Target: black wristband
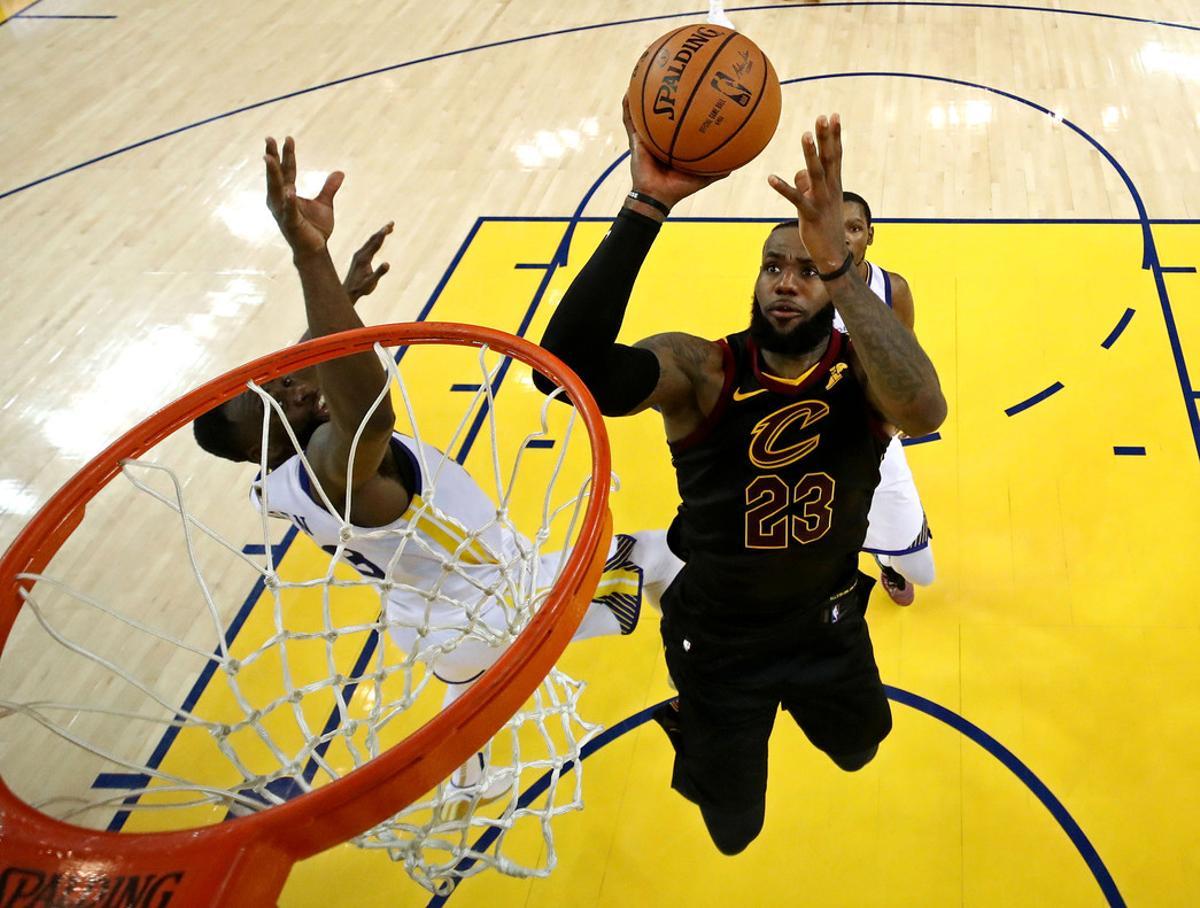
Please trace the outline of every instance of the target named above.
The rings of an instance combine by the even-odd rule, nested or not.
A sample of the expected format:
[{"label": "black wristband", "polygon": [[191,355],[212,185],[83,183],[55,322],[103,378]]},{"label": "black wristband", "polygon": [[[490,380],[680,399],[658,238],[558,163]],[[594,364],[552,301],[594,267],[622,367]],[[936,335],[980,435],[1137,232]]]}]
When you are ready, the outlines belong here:
[{"label": "black wristband", "polygon": [[657,210],[666,217],[670,215],[670,208],[664,203],[644,193],[632,189],[628,194],[628,198],[646,205]]},{"label": "black wristband", "polygon": [[829,282],[841,277],[847,273],[854,266],[854,259],[853,252],[848,252],[845,260],[841,266],[835,271],[830,273],[822,273],[818,272],[818,276],[822,282]]}]

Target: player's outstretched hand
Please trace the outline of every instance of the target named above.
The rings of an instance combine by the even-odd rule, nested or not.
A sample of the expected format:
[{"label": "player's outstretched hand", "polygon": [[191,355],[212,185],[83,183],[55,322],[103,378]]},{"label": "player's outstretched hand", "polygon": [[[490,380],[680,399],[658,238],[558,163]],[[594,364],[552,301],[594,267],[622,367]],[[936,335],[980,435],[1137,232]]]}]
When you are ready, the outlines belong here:
[{"label": "player's outstretched hand", "polygon": [[821,272],[831,273],[841,267],[847,255],[842,202],[841,166],[842,159],[841,124],[839,115],[835,113],[831,117],[821,116],[815,121],[816,140],[812,133],[805,133],[802,140],[806,169],[797,172],[791,185],[774,174],[768,178],[769,185],[796,206],[801,236],[810,255]]},{"label": "player's outstretched hand", "polygon": [[394,227],[394,222],[389,222],[370,236],[366,242],[357,250],[353,257],[343,285],[352,303],[356,303],[358,299],[373,292],[382,276],[389,271],[390,265],[385,261],[376,268],[372,263],[373,258],[379,251],[387,235],[391,233]]},{"label": "player's outstretched hand", "polygon": [[274,138],[267,137],[264,158],[266,169],[267,205],[294,254],[317,252],[323,249],[334,228],[333,200],[345,177],[344,172],[336,171],[329,174],[319,194],[313,199],[298,198],[295,183],[297,170],[294,143],[290,136],[285,139],[281,157]]},{"label": "player's outstretched hand", "polygon": [[646,194],[670,207],[714,182],[728,175],[702,176],[688,173],[669,167],[654,157],[634,129],[627,98],[623,102],[623,119],[629,142],[633,189]]}]

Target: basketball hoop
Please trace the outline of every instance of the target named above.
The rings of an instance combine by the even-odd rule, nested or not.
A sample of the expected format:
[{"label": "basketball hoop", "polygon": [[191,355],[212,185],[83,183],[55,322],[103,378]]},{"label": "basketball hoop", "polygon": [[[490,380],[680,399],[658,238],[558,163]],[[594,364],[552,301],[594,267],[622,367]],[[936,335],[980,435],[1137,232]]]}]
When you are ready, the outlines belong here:
[{"label": "basketball hoop", "polygon": [[[290,800],[215,825],[163,833],[120,833],[92,830],[53,818],[23,802],[0,778],[0,890],[11,905],[55,885],[56,904],[109,904],[104,899],[117,892],[149,893],[141,904],[252,906],[273,905],[294,863],[369,830],[431,790],[485,745],[536,691],[578,626],[599,580],[612,532],[607,503],[610,478],[609,448],[601,416],[582,382],[561,361],[524,339],[486,328],[446,323],[414,323],[370,327],[312,340],[254,361],[196,389],[141,423],[99,454],[48,501],[0,559],[0,649],[7,643],[13,626],[39,576],[83,520],[90,501],[132,461],[205,412],[256,385],[333,358],[387,346],[454,345],[488,351],[523,362],[553,380],[573,401],[590,443],[590,478],[571,550],[548,594],[514,642],[466,694],[393,746],[349,772]],[[491,399],[486,377],[479,393]]]}]

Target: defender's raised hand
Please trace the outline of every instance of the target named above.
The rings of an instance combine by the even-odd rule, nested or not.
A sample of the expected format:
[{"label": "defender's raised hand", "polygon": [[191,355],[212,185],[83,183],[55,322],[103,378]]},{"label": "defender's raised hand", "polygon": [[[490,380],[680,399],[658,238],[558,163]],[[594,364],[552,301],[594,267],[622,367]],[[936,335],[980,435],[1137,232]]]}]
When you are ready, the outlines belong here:
[{"label": "defender's raised hand", "polygon": [[832,117],[820,116],[815,125],[816,138],[810,133],[805,133],[802,140],[806,169],[796,173],[792,185],[775,175],[769,177],[769,185],[796,206],[801,236],[807,250],[822,273],[836,272],[844,264],[847,254],[844,226],[841,173],[842,151],[840,115],[834,113]]},{"label": "defender's raised hand", "polygon": [[274,138],[267,137],[264,158],[266,169],[267,205],[294,254],[318,252],[324,248],[334,226],[333,200],[345,177],[344,172],[336,171],[329,174],[319,194],[311,199],[298,197],[295,184],[297,170],[294,143],[290,136],[285,139],[281,158]]},{"label": "defender's raised hand", "polygon": [[623,102],[623,119],[629,142],[633,190],[646,194],[670,208],[683,199],[728,175],[706,176],[692,174],[669,167],[655,157],[635,131],[626,98]]},{"label": "defender's raised hand", "polygon": [[382,276],[388,272],[390,266],[386,261],[375,268],[372,263],[373,258],[379,251],[387,235],[391,233],[394,227],[394,222],[389,222],[373,234],[355,253],[345,277],[343,285],[352,303],[356,303],[358,299],[373,292]]}]

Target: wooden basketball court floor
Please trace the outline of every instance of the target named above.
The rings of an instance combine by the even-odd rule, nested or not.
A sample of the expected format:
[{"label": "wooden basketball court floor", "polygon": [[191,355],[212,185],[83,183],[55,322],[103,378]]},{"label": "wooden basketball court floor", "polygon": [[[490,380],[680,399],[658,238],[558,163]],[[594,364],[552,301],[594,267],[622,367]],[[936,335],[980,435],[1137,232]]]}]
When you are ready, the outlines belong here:
[{"label": "wooden basketball court floor", "polygon": [[[709,844],[696,810],[669,790],[670,746],[641,713],[670,694],[652,614],[631,637],[570,647],[561,667],[590,684],[582,705],[589,720],[630,726],[585,761],[585,810],[557,821],[560,868],[546,881],[474,876],[446,901],[463,905],[1192,905],[1200,898],[1200,696],[1197,538],[1200,534],[1200,275],[1200,23],[1194,3],[1117,0],[1029,3],[790,2],[730,8],[729,16],[770,54],[785,85],[781,129],[761,159],[679,207],[656,245],[633,297],[624,338],[675,328],[715,337],[745,325],[758,248],[768,223],[788,215],[764,179],[799,167],[799,137],[818,113],[839,109],[845,121],[846,185],[870,199],[879,220],[871,260],[908,278],[915,292],[918,334],[938,367],[951,411],[939,434],[906,449],[933,528],[938,580],[902,610],[877,591],[868,614],[878,662],[893,699],[895,728],[874,762],[854,776],[837,772],[787,720],[775,726],[766,828],[744,855],[725,859]],[[704,14],[692,4],[664,2],[283,2],[187,4],[125,0],[0,1],[0,56],[8,85],[0,100],[0,258],[3,263],[0,405],[0,542],[6,544],[55,488],[123,429],[199,382],[295,339],[304,318],[287,253],[262,205],[261,137],[295,134],[305,189],[333,168],[347,170],[333,247],[341,261],[381,222],[398,222],[384,253],[393,270],[361,308],[368,323],[421,317],[482,323],[535,338],[629,187],[617,104],[633,61],[655,35]],[[344,846],[297,865],[281,905],[428,905],[430,897],[384,857]],[[622,488],[612,502],[617,529],[665,526],[677,502],[660,425],[648,414],[608,423]],[[227,532],[255,538],[243,488],[252,471],[208,460],[179,445],[179,471],[224,513]],[[35,764],[37,754],[0,724],[0,766]],[[149,570],[156,547],[126,525],[130,575]],[[25,683],[52,693],[63,680],[33,652]],[[450,399],[452,376],[411,376],[414,394]],[[284,556],[300,563],[314,553],[299,542]],[[515,379],[499,395],[533,394]]]}]

